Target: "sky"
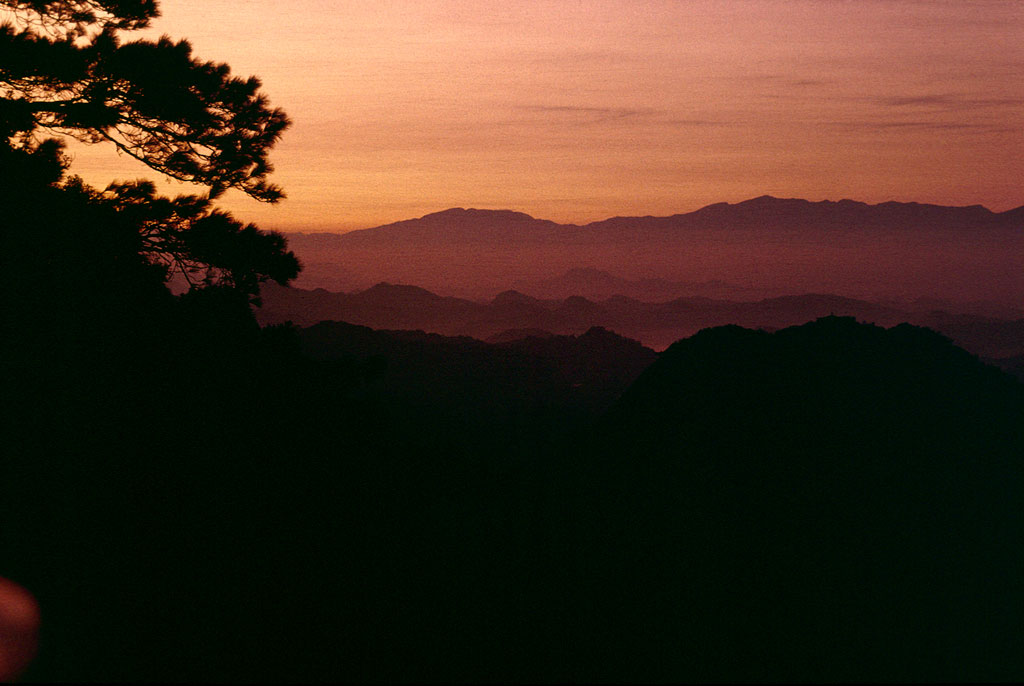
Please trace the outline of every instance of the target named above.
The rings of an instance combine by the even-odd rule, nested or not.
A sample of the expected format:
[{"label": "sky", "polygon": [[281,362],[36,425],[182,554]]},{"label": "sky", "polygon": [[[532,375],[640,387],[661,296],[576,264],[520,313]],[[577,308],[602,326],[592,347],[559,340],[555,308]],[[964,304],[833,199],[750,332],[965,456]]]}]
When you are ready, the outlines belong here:
[{"label": "sky", "polygon": [[[272,207],[230,192],[221,203],[242,219],[283,231],[345,231],[411,218],[451,207],[510,209],[561,222],[583,223],[620,215],[670,215],[722,201],[735,202],[765,194],[814,200],[913,201],[952,205],[982,204],[998,212],[1024,204],[1024,5],[1021,0],[379,0],[162,0],[162,16],[145,35],[190,39],[199,58],[227,62],[237,75],[259,75],[272,104],[284,108],[295,123],[270,155],[288,199]],[[141,167],[104,146],[76,147],[72,169],[96,185],[145,175]],[[195,192],[195,188],[167,180],[160,186],[168,194]]]}]

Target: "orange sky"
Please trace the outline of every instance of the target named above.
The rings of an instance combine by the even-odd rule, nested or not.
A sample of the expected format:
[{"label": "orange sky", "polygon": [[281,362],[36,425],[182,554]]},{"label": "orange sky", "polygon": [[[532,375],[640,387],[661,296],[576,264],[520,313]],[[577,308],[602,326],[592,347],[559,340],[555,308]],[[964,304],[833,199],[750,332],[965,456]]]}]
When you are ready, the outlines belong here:
[{"label": "orange sky", "polygon": [[[190,38],[199,57],[229,62],[236,73],[260,75],[273,104],[284,108],[296,122],[271,156],[289,198],[272,207],[230,193],[222,204],[265,228],[323,231],[362,228],[453,207],[510,208],[557,221],[580,223],[616,215],[677,213],[720,201],[736,201],[763,194],[811,199],[908,200],[946,204],[982,204],[999,211],[1024,204],[1024,3],[1020,0],[487,0],[373,0],[164,0],[152,33]],[[131,161],[96,146],[75,148],[73,170],[97,185],[140,174]],[[162,187],[171,195],[190,189],[171,181]]]}]

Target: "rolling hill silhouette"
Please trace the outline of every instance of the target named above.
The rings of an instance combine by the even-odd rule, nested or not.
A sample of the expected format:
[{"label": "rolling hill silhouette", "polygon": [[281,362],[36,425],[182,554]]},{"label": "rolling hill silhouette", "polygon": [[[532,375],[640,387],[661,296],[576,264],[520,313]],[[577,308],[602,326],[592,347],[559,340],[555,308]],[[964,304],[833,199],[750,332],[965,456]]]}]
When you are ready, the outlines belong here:
[{"label": "rolling hill silhouette", "polygon": [[326,321],[298,331],[304,352],[316,360],[352,360],[376,366],[376,372],[361,394],[390,402],[404,402],[416,407],[418,412],[442,410],[450,415],[461,414],[467,421],[480,422],[484,415],[530,412],[539,417],[542,411],[549,413],[544,424],[571,421],[571,412],[584,410],[588,413],[607,409],[656,357],[655,353],[637,342],[596,327],[578,336],[540,335],[531,330],[489,344],[469,337],[448,337],[416,331],[375,330],[362,326]]},{"label": "rolling hill silhouette", "polygon": [[289,321],[304,327],[323,321],[339,321],[381,329],[415,329],[451,336],[469,336],[484,340],[514,329],[530,329],[564,335],[580,334],[595,326],[607,328],[659,350],[706,327],[735,324],[753,328],[779,328],[802,323],[817,317],[838,314],[885,325],[909,322],[932,327],[946,334],[973,353],[995,360],[1024,353],[1024,319],[1008,320],[935,311],[909,311],[877,303],[825,294],[784,296],[748,302],[689,297],[653,304],[618,295],[596,302],[580,296],[557,299],[537,299],[516,291],[504,291],[485,303],[452,297],[443,297],[417,287],[381,283],[365,291],[335,294],[321,289],[310,291],[267,284],[262,291],[264,305],[256,311],[257,320],[266,325]]}]

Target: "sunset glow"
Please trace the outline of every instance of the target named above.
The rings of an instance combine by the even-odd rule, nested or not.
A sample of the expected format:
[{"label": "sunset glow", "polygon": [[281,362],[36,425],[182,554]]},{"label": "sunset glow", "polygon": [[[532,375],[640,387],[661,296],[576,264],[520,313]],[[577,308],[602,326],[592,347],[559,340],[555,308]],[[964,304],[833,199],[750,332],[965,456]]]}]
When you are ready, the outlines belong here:
[{"label": "sunset glow", "polygon": [[[847,197],[869,202],[896,200],[955,205],[982,204],[999,212],[1024,203],[1024,2],[1006,1],[828,0],[733,0],[617,2],[525,1],[360,2],[167,0],[149,33],[191,40],[199,57],[228,62],[238,75],[259,75],[273,104],[284,108],[295,122],[271,156],[288,199],[273,208],[230,193],[223,204],[264,227],[288,230],[348,230],[399,220],[454,206],[513,209],[556,221],[581,223],[617,215],[678,213],[719,201],[737,201],[763,194],[819,200]],[[144,173],[107,147],[75,148],[73,170],[95,184]],[[191,190],[170,181],[164,188],[170,194]]]}]

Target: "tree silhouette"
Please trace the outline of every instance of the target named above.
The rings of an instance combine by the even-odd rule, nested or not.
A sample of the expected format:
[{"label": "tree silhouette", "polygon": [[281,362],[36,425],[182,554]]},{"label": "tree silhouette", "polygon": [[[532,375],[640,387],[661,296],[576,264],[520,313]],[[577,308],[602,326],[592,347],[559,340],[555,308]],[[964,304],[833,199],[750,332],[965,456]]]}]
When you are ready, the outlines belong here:
[{"label": "tree silhouette", "polygon": [[169,40],[121,42],[118,32],[146,27],[159,12],[154,0],[105,0],[23,1],[1,0],[0,9],[7,22],[0,26],[0,132],[6,152],[0,158],[12,175],[29,160],[49,160],[49,183],[61,183],[66,165],[58,144],[44,140],[47,131],[89,143],[112,142],[117,149],[169,177],[209,188],[204,196],[157,197],[152,182],[117,183],[98,193],[74,178],[63,183],[88,192],[93,202],[110,206],[134,221],[142,237],[141,253],[146,259],[184,277],[190,285],[227,285],[255,295],[260,281],[270,278],[283,284],[296,276],[300,266],[281,235],[258,230],[212,208],[211,202],[230,187],[261,201],[276,202],[284,197],[281,189],[267,180],[272,169],[267,153],[290,123],[283,111],[269,106],[258,79],[233,77],[227,65],[194,59],[189,42]]}]

